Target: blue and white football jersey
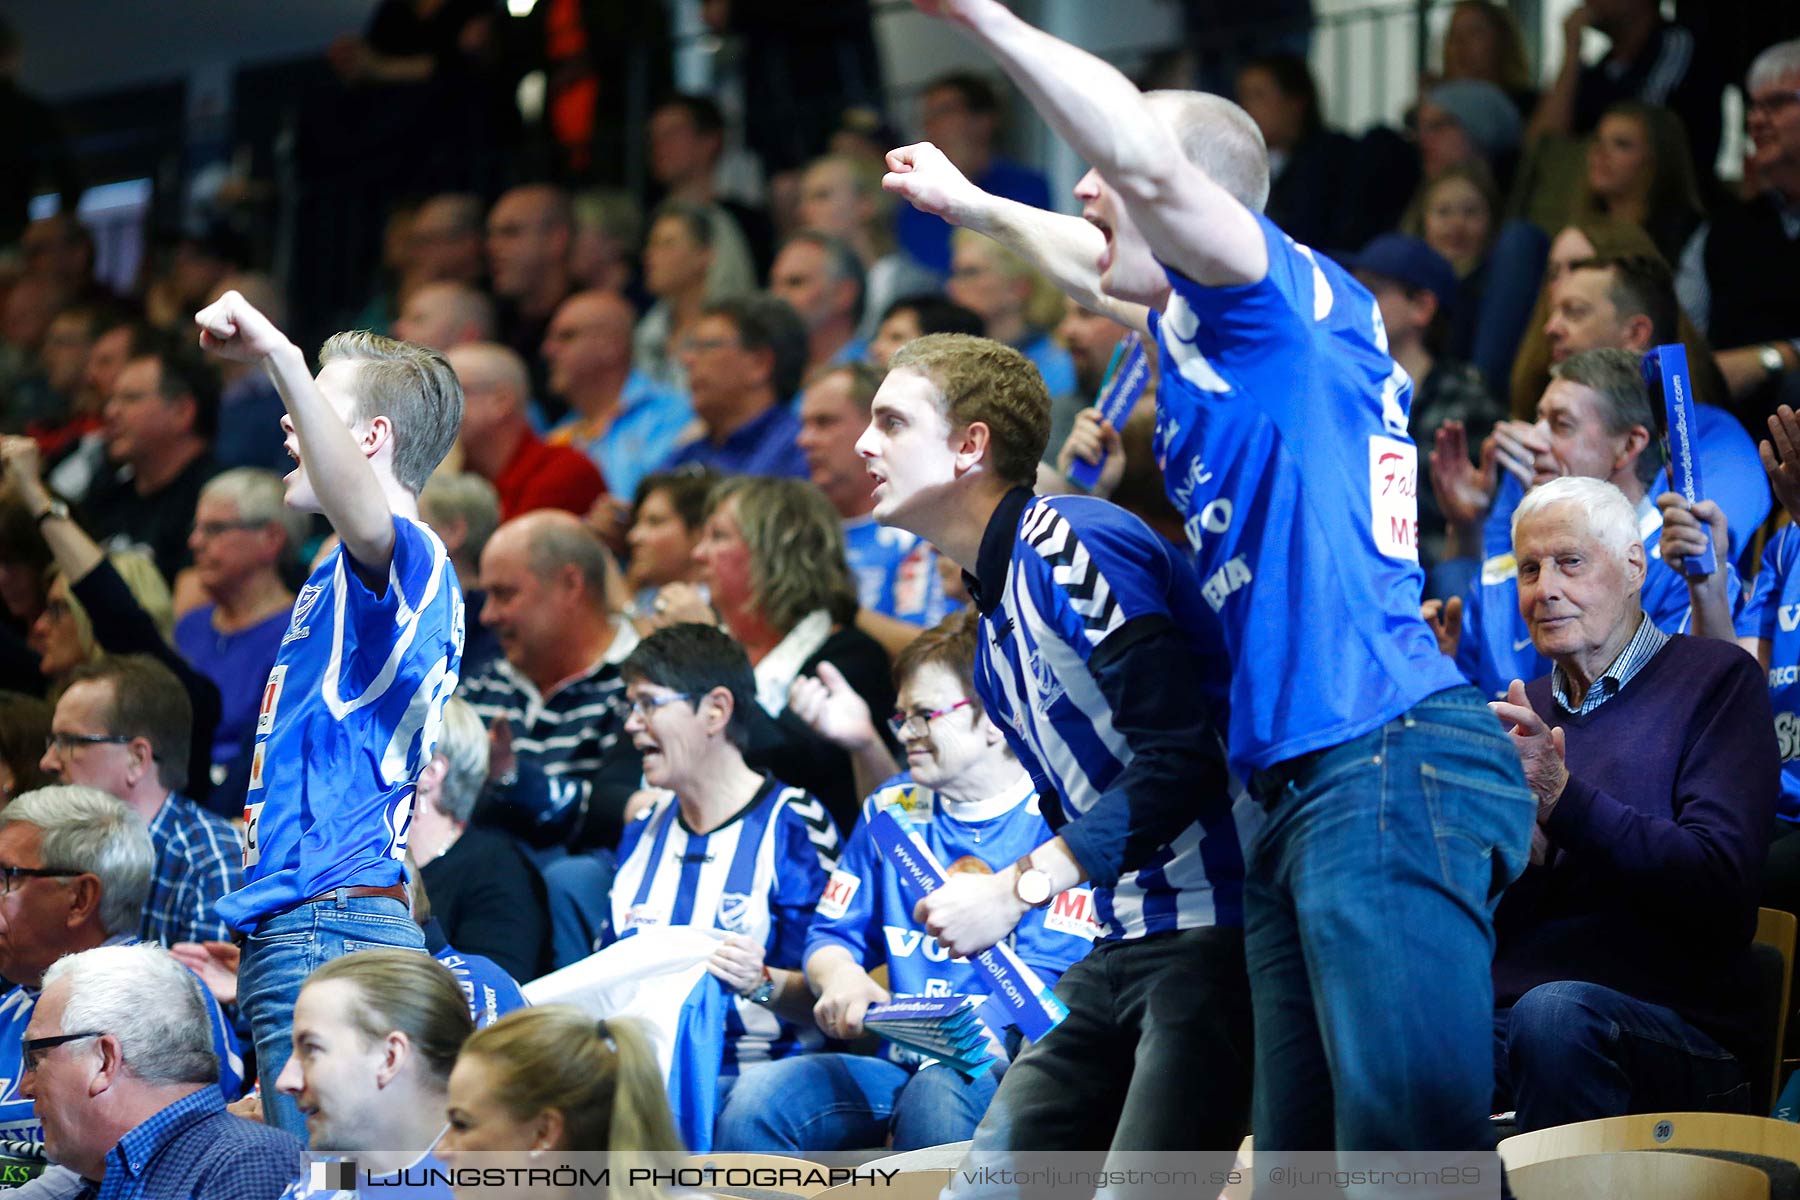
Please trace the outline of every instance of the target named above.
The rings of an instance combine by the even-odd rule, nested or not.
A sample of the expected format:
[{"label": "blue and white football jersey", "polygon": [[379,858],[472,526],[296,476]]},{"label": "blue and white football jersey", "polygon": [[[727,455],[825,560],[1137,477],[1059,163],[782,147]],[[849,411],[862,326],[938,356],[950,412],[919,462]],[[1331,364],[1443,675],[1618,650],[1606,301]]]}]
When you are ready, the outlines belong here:
[{"label": "blue and white football jersey", "polygon": [[[1085,496],[1032,497],[1021,512],[1002,595],[982,619],[973,681],[982,700],[1042,794],[1057,796],[1067,821],[1083,816],[1115,784],[1133,757],[1128,740],[1114,725],[1112,707],[1089,668],[1089,660],[1112,634],[1137,617],[1165,617],[1179,631],[1196,660],[1197,674],[1223,688],[1228,675],[1214,620],[1188,560],[1138,518],[1110,503]],[[1191,803],[1197,819],[1137,870],[1124,873],[1114,888],[1094,888],[1096,917],[1107,938],[1133,938],[1152,933],[1214,925],[1241,926],[1244,861],[1240,841],[1255,823],[1259,809],[1242,794],[1206,795],[1198,783]],[[1193,696],[1191,703],[1202,710],[1219,708],[1219,697]]]},{"label": "blue and white football jersey", "polygon": [[[1519,483],[1508,475],[1500,488],[1483,531],[1483,558],[1466,594],[1456,662],[1463,675],[1488,696],[1503,697],[1514,679],[1528,682],[1551,673],[1552,662],[1536,652],[1526,619],[1521,612],[1516,563],[1511,544],[1511,519],[1524,494]],[[1646,552],[1646,572],[1640,598],[1644,610],[1659,629],[1669,634],[1690,632],[1691,596],[1685,578],[1660,557],[1661,512],[1648,495],[1638,506],[1639,534]],[[1744,593],[1735,568],[1727,564],[1729,599],[1735,611],[1741,611]]]},{"label": "blue and white football jersey", "polygon": [[1764,638],[1772,642],[1768,676],[1778,747],[1782,764],[1781,788],[1776,814],[1785,821],[1800,822],[1800,527],[1790,524],[1780,529],[1766,546],[1752,595],[1736,623],[1739,636]]},{"label": "blue and white football jersey", "polygon": [[[769,779],[753,803],[710,834],[692,834],[681,819],[677,799],[666,797],[626,827],[619,849],[619,867],[612,886],[610,922],[602,937],[607,944],[653,926],[704,926],[742,935],[763,944],[767,966],[799,971],[810,921],[840,848],[837,831],[821,801],[800,790]],[[823,1044],[811,1021],[802,1029],[780,1020],[770,1009],[735,996],[727,1011],[722,1073],[734,1076],[740,1066],[780,1058]]]},{"label": "blue and white football jersey", "polygon": [[1268,248],[1268,274],[1256,284],[1208,289],[1169,269],[1173,291],[1165,311],[1149,317],[1161,357],[1154,447],[1170,498],[1184,517],[1208,612],[1220,623],[1232,663],[1229,738],[1232,766],[1241,777],[1307,752],[1339,744],[1391,720],[1427,696],[1463,683],[1419,613],[1423,581],[1417,546],[1418,451],[1407,433],[1412,382],[1390,356],[1375,297],[1338,265],[1289,238],[1264,217],[1258,217]]},{"label": "blue and white football jersey", "polygon": [[[989,979],[968,958],[953,958],[914,918],[894,865],[869,835],[868,821],[888,807],[903,813],[946,872],[974,869],[986,874],[1003,871],[1053,836],[1039,809],[1039,796],[1029,777],[1022,775],[1016,787],[984,801],[958,802],[918,785],[904,772],[881,785],[864,803],[862,813],[820,901],[806,945],[806,956],[827,945],[843,946],[867,971],[887,963],[890,992],[896,996],[937,996],[987,994]],[[1049,987],[1088,951],[1101,931],[1095,916],[1093,888],[1083,886],[1058,894],[1047,908],[1029,910],[1006,941]],[[884,1051],[892,1060],[911,1065],[918,1057],[884,1042]]]},{"label": "blue and white football jersey", "polygon": [[847,558],[862,607],[926,628],[934,627],[956,606],[945,594],[937,569],[938,553],[930,543],[905,530],[880,525],[870,515],[843,522]]},{"label": "blue and white football jersey", "polygon": [[218,912],[234,928],[248,933],[261,920],[338,886],[386,886],[400,883],[415,781],[436,748],[444,704],[456,686],[464,636],[464,603],[448,555],[436,535],[422,522],[396,517],[393,557],[385,590],[377,596],[360,580],[340,544],[313,572],[299,594],[260,705],[245,808],[245,887],[220,901]]}]

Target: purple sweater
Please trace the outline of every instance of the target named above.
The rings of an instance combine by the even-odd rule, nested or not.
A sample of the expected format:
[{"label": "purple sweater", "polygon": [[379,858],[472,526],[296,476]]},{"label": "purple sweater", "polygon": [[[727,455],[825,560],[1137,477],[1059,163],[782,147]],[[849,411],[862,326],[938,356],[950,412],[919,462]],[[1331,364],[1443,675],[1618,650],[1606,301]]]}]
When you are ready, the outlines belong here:
[{"label": "purple sweater", "polygon": [[1772,834],[1780,770],[1766,682],[1754,658],[1728,642],[1676,635],[1615,696],[1585,718],[1557,711],[1547,675],[1526,687],[1530,705],[1550,724],[1564,727],[1570,779],[1546,826],[1551,847],[1546,866],[1530,866],[1504,895],[1497,911],[1494,975],[1497,1007],[1508,1007],[1538,984],[1559,980],[1587,980],[1675,1010],[1730,1049],[1744,1045],[1753,1021],[1750,953],[1761,873]]}]

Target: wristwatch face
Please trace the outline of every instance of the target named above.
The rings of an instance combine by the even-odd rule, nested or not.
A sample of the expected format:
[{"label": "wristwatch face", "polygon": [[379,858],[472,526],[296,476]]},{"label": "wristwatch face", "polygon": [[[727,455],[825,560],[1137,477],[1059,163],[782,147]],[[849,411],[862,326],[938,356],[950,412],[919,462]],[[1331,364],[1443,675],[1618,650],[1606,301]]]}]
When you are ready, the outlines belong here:
[{"label": "wristwatch face", "polygon": [[1778,349],[1770,345],[1764,345],[1759,348],[1759,355],[1762,366],[1771,374],[1781,374],[1784,369],[1784,361]]},{"label": "wristwatch face", "polygon": [[1017,893],[1020,900],[1030,906],[1039,906],[1049,899],[1049,876],[1039,869],[1031,869],[1020,873],[1017,885]]}]

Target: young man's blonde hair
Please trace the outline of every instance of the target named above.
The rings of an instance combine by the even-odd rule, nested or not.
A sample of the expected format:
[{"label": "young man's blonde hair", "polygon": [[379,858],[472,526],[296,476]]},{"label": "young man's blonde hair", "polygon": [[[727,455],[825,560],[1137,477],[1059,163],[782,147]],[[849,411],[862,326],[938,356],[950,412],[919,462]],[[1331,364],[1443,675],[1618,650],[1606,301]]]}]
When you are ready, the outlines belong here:
[{"label": "young man's blonde hair", "polygon": [[336,334],[325,342],[319,354],[320,367],[341,359],[361,363],[354,386],[358,401],[354,419],[363,423],[385,414],[393,426],[395,480],[417,496],[456,439],[462,419],[463,395],[458,379],[443,353],[362,330]]},{"label": "young man's blonde hair", "polygon": [[964,429],[978,421],[990,431],[988,458],[997,476],[1008,485],[1031,487],[1050,435],[1050,400],[1045,383],[1035,366],[1022,353],[998,341],[964,334],[930,334],[904,345],[889,362],[889,371],[911,370],[925,376],[939,392],[938,406],[953,429]]}]

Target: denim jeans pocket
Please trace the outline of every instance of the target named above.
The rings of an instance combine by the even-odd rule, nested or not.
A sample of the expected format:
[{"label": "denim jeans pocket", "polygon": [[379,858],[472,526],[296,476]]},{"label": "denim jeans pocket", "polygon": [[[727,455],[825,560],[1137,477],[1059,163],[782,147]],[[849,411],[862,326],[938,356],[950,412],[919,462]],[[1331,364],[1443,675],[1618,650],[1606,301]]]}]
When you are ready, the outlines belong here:
[{"label": "denim jeans pocket", "polygon": [[1494,778],[1449,771],[1432,762],[1420,765],[1420,780],[1437,848],[1442,880],[1476,905],[1491,905],[1524,868],[1529,851],[1531,826],[1535,819],[1536,802],[1522,783],[1514,788]]}]

